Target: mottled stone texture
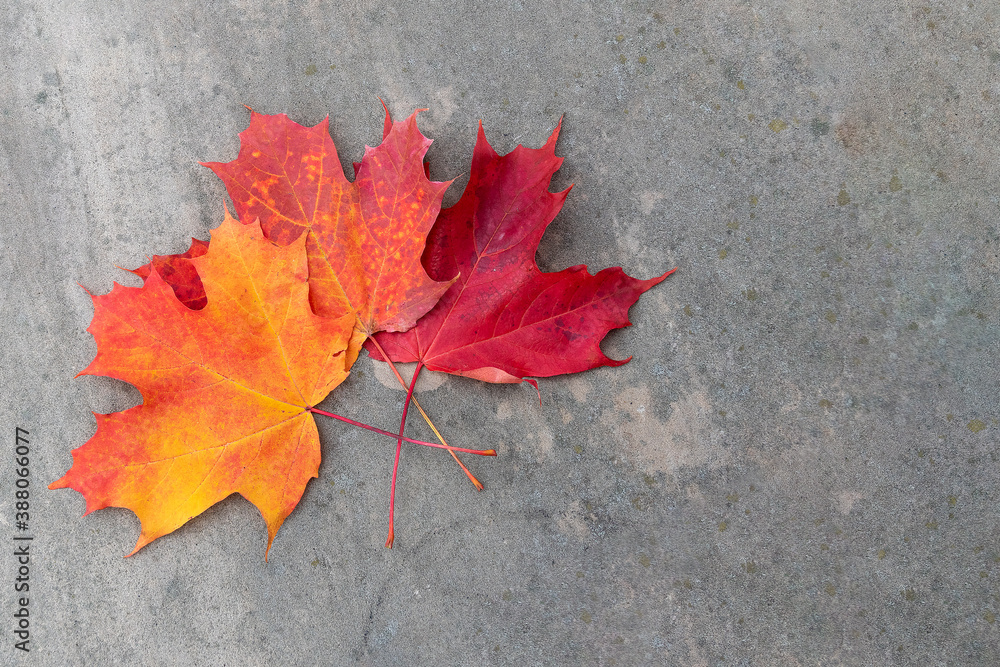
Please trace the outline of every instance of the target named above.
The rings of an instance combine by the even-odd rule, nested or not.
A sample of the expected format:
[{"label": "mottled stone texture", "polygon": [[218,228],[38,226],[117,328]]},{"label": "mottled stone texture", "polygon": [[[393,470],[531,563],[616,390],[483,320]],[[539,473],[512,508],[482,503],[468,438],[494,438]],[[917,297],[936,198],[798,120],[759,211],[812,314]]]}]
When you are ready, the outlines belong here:
[{"label": "mottled stone texture", "polygon": [[[732,1],[366,4],[330,2],[33,2],[13,0],[0,9],[0,126],[2,430],[0,520],[7,543],[13,534],[13,428],[27,428],[32,438],[32,654],[19,657],[12,644],[14,558],[0,556],[1,659],[41,664],[388,665],[593,665],[1000,664],[1000,496],[998,140],[1000,12],[994,2],[736,2]],[[323,466],[263,562],[266,528],[252,505],[233,497],[126,560],[139,531],[131,512],[107,508],[82,519],[83,498],[72,491],[46,491],[96,427],[89,410],[110,413],[141,401],[135,389],[114,380],[72,377],[94,358],[89,291],[102,294],[151,254],[177,252],[221,222],[224,186],[196,161],[230,161],[251,108],[313,125],[327,115],[345,166],[382,138],[380,96],[399,118],[421,106],[433,179],[457,179],[445,199],[453,203],[464,183],[479,118],[497,150],[540,145],[563,116],[558,153],[566,159],[552,189],[576,185],[538,251],[543,268],[620,266],[642,278],[680,268],[631,310],[634,327],[610,335],[605,351],[634,360],[623,367],[540,381],[541,407],[533,389],[450,378],[419,397],[454,444],[497,447],[498,459],[468,461],[488,488],[478,494],[446,454],[407,446],[401,464],[394,550],[383,549],[393,442],[323,422]],[[392,429],[404,395],[383,386],[364,357],[324,407]],[[431,434],[411,417],[412,436]]]}]

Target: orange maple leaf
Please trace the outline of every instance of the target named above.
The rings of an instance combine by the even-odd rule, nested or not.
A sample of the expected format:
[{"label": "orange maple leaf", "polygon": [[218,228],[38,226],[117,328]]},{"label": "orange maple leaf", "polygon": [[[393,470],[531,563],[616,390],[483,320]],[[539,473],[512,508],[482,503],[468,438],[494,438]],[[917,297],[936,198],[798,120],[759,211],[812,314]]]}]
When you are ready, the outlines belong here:
[{"label": "orange maple leaf", "polygon": [[[355,163],[355,182],[346,180],[325,119],[311,129],[291,121],[285,114],[267,115],[251,112],[250,126],[240,134],[241,148],[237,159],[227,163],[204,163],[222,179],[242,221],[258,219],[268,238],[281,245],[306,233],[309,258],[310,300],[317,314],[326,315],[348,309],[357,315],[356,329],[347,352],[348,366],[354,363],[364,342],[379,331],[405,332],[434,307],[458,276],[430,279],[421,262],[427,236],[439,213],[443,194],[451,182],[431,182],[423,159],[431,142],[416,128],[417,111],[401,122],[394,122],[383,102],[385,113],[382,144],[366,148],[361,163]],[[451,455],[479,490],[482,485],[451,450]],[[446,442],[422,408],[416,404],[442,444]],[[388,547],[392,545],[392,503],[391,499]],[[394,469],[390,499],[394,497],[396,473]],[[400,445],[397,441],[397,466]]]},{"label": "orange maple leaf", "polygon": [[157,271],[150,271],[141,289],[116,285],[108,295],[94,296],[95,316],[89,329],[98,344],[98,356],[81,374],[112,376],[137,386],[145,403],[120,413],[97,415],[98,432],[73,454],[73,468],[49,488],[73,488],[86,496],[86,513],[109,506],[127,507],[138,515],[143,529],[132,554],[153,540],[172,531],[232,493],[238,493],[258,507],[268,526],[268,551],[279,527],[298,503],[309,479],[317,476],[321,446],[311,409],[347,377],[346,350],[355,325],[355,314],[345,309],[331,318],[314,314],[308,300],[306,239],[301,237],[282,248],[265,241],[259,224],[242,225],[227,213],[223,224],[214,231],[206,254],[189,259],[204,287],[207,304],[202,310],[192,310],[179,300]]}]

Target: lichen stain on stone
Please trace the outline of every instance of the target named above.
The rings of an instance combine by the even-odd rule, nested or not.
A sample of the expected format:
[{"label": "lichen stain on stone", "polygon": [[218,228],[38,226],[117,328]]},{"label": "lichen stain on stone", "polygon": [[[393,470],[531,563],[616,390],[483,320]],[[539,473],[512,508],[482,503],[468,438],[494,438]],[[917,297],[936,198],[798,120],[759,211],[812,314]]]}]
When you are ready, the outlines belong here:
[{"label": "lichen stain on stone", "polygon": [[830,123],[820,118],[814,118],[810,124],[810,129],[814,137],[824,136],[828,134],[830,129]]},{"label": "lichen stain on stone", "polygon": [[659,420],[650,408],[652,399],[647,385],[626,388],[614,398],[614,409],[606,410],[601,417],[601,422],[619,434],[630,457],[647,472],[671,472],[683,467],[709,466],[716,467],[723,464],[728,458],[726,451],[716,443],[712,433],[710,415],[714,413],[706,392],[696,391],[671,404],[670,417],[664,421]]},{"label": "lichen stain on stone", "polygon": [[982,431],[986,428],[986,424],[982,421],[978,419],[973,419],[967,424],[967,428],[974,433],[978,433]]},{"label": "lichen stain on stone", "polygon": [[903,186],[901,180],[897,174],[893,174],[890,180],[889,185],[889,190],[892,192],[897,192],[901,190]]},{"label": "lichen stain on stone", "polygon": [[781,119],[773,119],[767,126],[775,133],[779,133],[787,129],[789,125],[785,120]]},{"label": "lichen stain on stone", "polygon": [[305,69],[305,75],[309,76],[314,75],[317,71],[317,66],[311,62]]},{"label": "lichen stain on stone", "polygon": [[862,124],[851,120],[847,120],[840,124],[835,129],[835,133],[836,137],[848,152],[856,155],[863,152],[870,139],[869,135],[870,131],[866,124]]},{"label": "lichen stain on stone", "polygon": [[851,200],[850,196],[845,187],[842,186],[838,194],[837,198],[837,202],[838,206],[845,206],[850,204]]}]

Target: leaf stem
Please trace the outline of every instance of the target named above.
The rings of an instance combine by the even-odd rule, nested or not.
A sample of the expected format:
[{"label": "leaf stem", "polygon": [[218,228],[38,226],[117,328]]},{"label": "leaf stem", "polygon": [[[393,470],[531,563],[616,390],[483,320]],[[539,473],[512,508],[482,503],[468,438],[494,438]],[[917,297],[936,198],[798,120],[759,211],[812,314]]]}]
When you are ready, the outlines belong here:
[{"label": "leaf stem", "polygon": [[[365,424],[349,418],[313,407],[308,410],[313,413],[333,418],[376,433],[396,439],[400,439],[399,434],[394,433]],[[418,440],[402,436],[402,440],[416,444],[436,448],[453,450],[461,452],[486,456],[496,456],[495,450],[491,449],[483,450],[479,450],[456,447]]]},{"label": "leaf stem", "polygon": [[399,460],[401,452],[408,409],[419,374],[423,366],[422,362],[418,362],[411,380],[403,408],[395,457],[390,494],[389,519],[389,524],[387,540],[385,546],[391,550],[394,540],[394,500]]},{"label": "leaf stem", "polygon": [[483,484],[472,474],[455,453],[458,449],[449,447],[443,436],[438,430],[420,404],[414,395],[412,401],[440,442],[447,447],[454,459],[466,474],[478,491],[482,491],[484,488]]},{"label": "leaf stem", "polygon": [[[483,484],[472,474],[455,453],[461,449],[450,447],[419,402],[414,395],[412,401],[419,411],[426,422],[440,442],[442,443],[465,473],[478,491],[482,491],[484,488]],[[382,347],[374,336],[369,337],[383,358],[389,365],[393,373],[402,387],[406,389],[408,385],[403,379],[395,365],[389,356]]]}]

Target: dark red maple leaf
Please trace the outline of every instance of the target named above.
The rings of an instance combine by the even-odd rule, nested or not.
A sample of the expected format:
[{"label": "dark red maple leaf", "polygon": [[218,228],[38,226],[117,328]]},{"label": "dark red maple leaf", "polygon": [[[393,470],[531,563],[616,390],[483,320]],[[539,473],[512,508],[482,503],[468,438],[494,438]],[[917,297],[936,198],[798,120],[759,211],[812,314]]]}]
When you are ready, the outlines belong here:
[{"label": "dark red maple leaf", "polygon": [[561,208],[570,189],[555,194],[548,191],[551,178],[563,161],[553,154],[559,126],[541,149],[518,148],[502,157],[491,148],[480,125],[468,184],[457,205],[442,211],[430,234],[422,260],[429,275],[437,281],[460,276],[435,307],[407,332],[379,334],[365,345],[374,359],[383,359],[379,346],[393,362],[418,362],[429,369],[499,383],[578,372],[601,366],[618,366],[630,360],[612,360],[601,351],[600,342],[611,329],[630,325],[627,311],[640,295],[669,276],[675,269],[648,280],[633,279],[618,267],[605,269],[592,276],[583,264],[552,273],[542,273],[534,259],[542,234]]}]

